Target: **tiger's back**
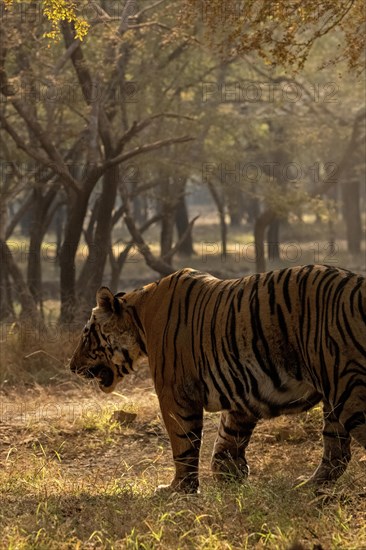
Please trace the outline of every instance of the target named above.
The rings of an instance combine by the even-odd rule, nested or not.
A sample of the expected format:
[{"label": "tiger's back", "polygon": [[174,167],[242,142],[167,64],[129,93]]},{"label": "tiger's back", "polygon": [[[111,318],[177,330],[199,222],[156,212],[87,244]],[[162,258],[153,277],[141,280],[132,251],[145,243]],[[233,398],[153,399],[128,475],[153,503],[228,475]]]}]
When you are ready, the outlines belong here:
[{"label": "tiger's back", "polygon": [[[364,278],[348,271],[322,266],[307,266],[276,271],[235,280],[222,281],[192,270],[183,270],[163,279],[152,289],[144,316],[148,353],[157,388],[170,383],[182,397],[188,379],[191,393],[194,379],[195,391],[208,411],[249,408],[259,416],[268,417],[310,408],[324,396],[333,406],[340,400],[346,389],[341,383],[349,360],[365,360],[366,350],[362,346],[362,330],[365,326],[365,314],[361,297],[366,295]],[[345,325],[344,316],[350,319]]]}]

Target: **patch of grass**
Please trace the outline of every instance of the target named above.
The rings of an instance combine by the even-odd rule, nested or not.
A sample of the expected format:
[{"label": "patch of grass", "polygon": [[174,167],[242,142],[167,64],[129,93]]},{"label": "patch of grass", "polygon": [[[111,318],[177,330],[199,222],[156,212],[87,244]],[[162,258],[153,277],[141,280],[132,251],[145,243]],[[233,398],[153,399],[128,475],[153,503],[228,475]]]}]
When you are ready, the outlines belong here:
[{"label": "patch of grass", "polygon": [[[259,549],[288,550],[295,541],[307,550],[315,548],[345,550],[366,548],[366,502],[364,497],[366,481],[364,454],[356,445],[350,469],[328,494],[316,497],[307,487],[294,488],[299,476],[310,476],[321,454],[319,438],[321,415],[319,409],[293,418],[287,417],[261,423],[255,433],[248,451],[252,474],[244,483],[220,483],[214,480],[209,471],[209,463],[217,422],[217,415],[207,415],[201,467],[201,493],[197,495],[167,495],[154,492],[159,483],[168,483],[174,474],[169,442],[157,419],[157,402],[152,397],[152,387],[145,381],[140,381],[139,385],[124,392],[124,400],[93,393],[88,387],[71,395],[53,391],[37,391],[32,403],[47,404],[48,417],[34,415],[26,421],[16,413],[0,421],[0,549],[180,549]],[[136,419],[126,426],[110,419],[117,407],[138,413]],[[70,403],[75,404],[76,396],[81,407],[70,414]]]},{"label": "patch of grass", "polygon": [[76,330],[62,329],[57,325],[39,326],[30,321],[26,322],[4,323],[0,325],[0,389],[6,389],[15,386],[19,387],[39,384],[43,385],[63,383],[67,381],[75,382],[75,377],[68,372],[67,363],[75,347],[78,335]]}]

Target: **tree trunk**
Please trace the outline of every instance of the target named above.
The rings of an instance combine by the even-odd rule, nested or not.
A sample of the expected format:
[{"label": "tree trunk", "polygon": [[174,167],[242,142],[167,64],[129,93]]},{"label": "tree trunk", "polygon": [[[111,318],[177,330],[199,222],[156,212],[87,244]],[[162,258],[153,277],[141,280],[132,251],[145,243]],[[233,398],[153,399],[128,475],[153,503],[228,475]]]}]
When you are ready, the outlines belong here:
[{"label": "tree trunk", "polygon": [[103,178],[103,186],[96,214],[96,227],[93,242],[86,261],[86,268],[84,272],[84,277],[83,284],[78,286],[78,292],[79,304],[88,311],[95,305],[95,294],[97,289],[101,286],[105,267],[110,247],[110,240],[112,212],[115,204],[119,179],[119,166],[114,166],[107,171]]},{"label": "tree trunk", "polygon": [[243,219],[244,213],[243,193],[240,188],[232,186],[229,188],[228,199],[228,210],[230,218],[230,227],[236,229],[240,228]]},{"label": "tree trunk", "polygon": [[12,253],[6,242],[0,239],[0,258],[1,264],[6,263],[8,272],[12,279],[14,284],[14,287],[21,305],[21,309],[20,318],[25,320],[30,321],[34,324],[43,325],[37,306],[23,278],[23,276],[13,257]]},{"label": "tree trunk", "polygon": [[351,179],[348,183],[344,183],[341,187],[342,188],[343,210],[343,215],[346,225],[347,243],[349,252],[356,255],[361,253],[362,225],[360,207],[360,181],[357,179]]},{"label": "tree trunk", "polygon": [[15,312],[13,304],[13,297],[12,286],[10,280],[10,275],[9,271],[7,258],[1,249],[0,254],[0,322],[5,321],[12,320],[16,318]]},{"label": "tree trunk", "polygon": [[42,316],[43,316],[42,293],[42,268],[41,264],[42,256],[42,244],[44,236],[51,221],[54,212],[50,212],[51,206],[57,194],[58,187],[54,186],[44,193],[37,186],[33,191],[34,198],[33,203],[30,230],[30,236],[27,271],[27,283],[30,291],[36,303],[39,304]]},{"label": "tree trunk", "polygon": [[225,260],[227,253],[227,229],[225,217],[225,207],[224,202],[220,196],[217,190],[211,181],[207,180],[207,184],[218,211],[220,224],[221,246],[221,250],[222,256]]},{"label": "tree trunk", "polygon": [[99,257],[96,251],[94,242],[95,238],[95,229],[100,202],[100,197],[97,197],[95,200],[91,210],[87,227],[83,230],[83,234],[86,245],[88,248],[88,256],[86,257],[77,280],[77,287],[76,292],[79,297],[83,294],[91,276],[92,269],[91,264]]},{"label": "tree trunk", "polygon": [[260,213],[260,202],[257,197],[253,197],[248,194],[246,195],[245,206],[245,210],[247,214],[247,220],[249,224],[253,224],[254,225],[257,218],[259,217]]},{"label": "tree trunk", "polygon": [[87,209],[88,202],[91,191],[91,188],[75,196],[73,203],[69,208],[68,218],[66,223],[64,241],[61,247],[59,260],[60,266],[60,294],[61,302],[60,323],[65,325],[73,322],[76,309],[75,282],[75,258],[80,240],[83,224]]},{"label": "tree trunk", "polygon": [[269,224],[267,234],[267,239],[268,257],[269,261],[277,261],[280,259],[279,232],[280,225],[280,221],[277,217]]},{"label": "tree trunk", "polygon": [[[175,222],[177,230],[178,236],[178,240],[182,238],[185,234],[189,225],[189,220],[187,207],[184,192],[184,188],[176,206],[175,215]],[[192,233],[188,231],[186,236],[183,240],[179,248],[179,252],[183,257],[191,258],[194,253],[193,244]]]},{"label": "tree trunk", "polygon": [[[171,189],[171,185],[169,177],[165,177],[160,184],[161,208],[161,214],[162,218],[161,222],[160,245],[160,257],[163,258],[168,255],[173,245],[173,241],[175,205],[172,204]],[[172,263],[172,258],[168,257],[166,264],[171,265]]]},{"label": "tree trunk", "polygon": [[42,196],[40,190],[34,190],[34,199],[31,216],[29,248],[27,270],[27,283],[30,291],[36,303],[40,303],[41,299],[42,289],[41,255],[41,247],[43,238],[42,223],[43,211]]},{"label": "tree trunk", "polygon": [[64,205],[61,205],[55,214],[54,223],[54,228],[56,240],[56,258],[59,259],[62,242],[63,228],[64,224],[65,210]]},{"label": "tree trunk", "polygon": [[133,243],[128,243],[124,249],[119,255],[118,258],[114,258],[112,249],[110,249],[110,259],[111,273],[109,287],[113,293],[118,291],[120,275],[127,260],[129,252],[134,247]]},{"label": "tree trunk", "polygon": [[[9,279],[9,275],[8,264],[6,254],[4,254],[3,248],[1,245],[0,256],[0,321],[3,321],[16,318],[13,306],[11,287]],[[5,200],[0,202],[0,242],[6,242],[7,211],[7,205]]]},{"label": "tree trunk", "polygon": [[147,209],[143,208],[142,197],[140,196],[135,196],[133,199],[133,216],[136,222],[140,224],[141,225],[146,222],[147,218],[146,214],[146,210]]},{"label": "tree trunk", "polygon": [[275,217],[274,213],[270,210],[265,210],[257,219],[255,223],[254,230],[255,251],[256,255],[256,271],[259,273],[266,271],[265,248],[264,243],[265,232],[268,225],[272,222]]},{"label": "tree trunk", "polygon": [[43,236],[40,229],[40,224],[36,223],[32,228],[30,236],[27,271],[27,283],[30,291],[36,303],[39,304],[41,312],[42,314],[42,279],[41,256],[41,252]]}]

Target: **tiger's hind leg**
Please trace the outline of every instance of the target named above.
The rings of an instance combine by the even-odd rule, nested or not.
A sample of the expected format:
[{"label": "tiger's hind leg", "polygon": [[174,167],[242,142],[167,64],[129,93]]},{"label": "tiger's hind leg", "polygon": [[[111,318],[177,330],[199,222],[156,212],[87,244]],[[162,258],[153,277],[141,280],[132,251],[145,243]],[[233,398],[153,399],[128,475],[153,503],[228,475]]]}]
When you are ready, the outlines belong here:
[{"label": "tiger's hind leg", "polygon": [[340,415],[340,419],[353,438],[364,448],[366,449],[366,380],[362,380],[363,383],[356,386],[356,384],[343,409]]},{"label": "tiger's hind leg", "polygon": [[351,458],[350,441],[350,435],[348,430],[340,422],[329,403],[324,402],[323,409],[324,420],[323,433],[323,443],[324,447],[323,456],[320,464],[315,472],[308,482],[317,485],[321,485],[330,482],[334,482],[344,473]]},{"label": "tiger's hind leg", "polygon": [[235,411],[223,411],[221,414],[220,423],[212,457],[211,466],[213,473],[217,476],[243,478],[247,477],[249,473],[249,468],[245,456],[245,451],[257,422],[257,419],[250,415]]}]

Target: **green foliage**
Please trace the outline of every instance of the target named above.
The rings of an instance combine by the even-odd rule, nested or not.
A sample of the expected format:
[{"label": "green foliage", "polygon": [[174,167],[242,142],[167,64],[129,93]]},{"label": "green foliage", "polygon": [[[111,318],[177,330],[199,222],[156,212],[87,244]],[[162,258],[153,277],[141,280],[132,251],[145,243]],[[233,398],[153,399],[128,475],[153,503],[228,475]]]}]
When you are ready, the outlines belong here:
[{"label": "green foliage", "polygon": [[75,3],[64,0],[44,0],[44,6],[43,11],[45,15],[52,23],[52,31],[45,34],[46,37],[55,38],[58,36],[59,24],[62,21],[73,22],[75,27],[75,37],[80,40],[83,40],[88,31],[89,27],[88,23],[83,18],[78,16]]},{"label": "green foliage", "polygon": [[[43,0],[40,1],[42,12],[45,17],[51,24],[51,30],[44,33],[44,38],[49,38],[54,40],[59,38],[60,33],[59,28],[60,23],[65,22],[73,23],[75,28],[75,38],[82,40],[87,34],[89,29],[89,25],[83,16],[78,15],[78,5],[82,2],[74,2],[67,0]],[[25,4],[24,0],[4,0],[8,9],[11,9],[13,4],[20,3]],[[35,0],[26,0],[31,5]]]}]

